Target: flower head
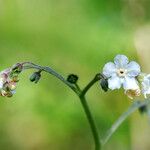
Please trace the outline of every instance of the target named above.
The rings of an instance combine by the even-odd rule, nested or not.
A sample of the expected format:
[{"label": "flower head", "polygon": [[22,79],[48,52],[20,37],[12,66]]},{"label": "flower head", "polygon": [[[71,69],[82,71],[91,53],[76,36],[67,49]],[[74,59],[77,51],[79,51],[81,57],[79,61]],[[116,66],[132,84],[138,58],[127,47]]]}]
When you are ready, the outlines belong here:
[{"label": "flower head", "polygon": [[14,92],[15,94],[16,84],[19,80],[18,81],[18,76],[19,74],[22,70],[23,69],[21,64],[16,64],[16,65],[10,68],[3,70],[5,71],[0,72],[0,95],[3,96],[9,97],[13,96]]},{"label": "flower head", "polygon": [[137,81],[136,77],[140,74],[141,70],[139,64],[134,61],[129,62],[128,58],[124,55],[117,55],[114,59],[114,64],[113,62],[109,62],[106,64],[105,65],[103,69],[103,73],[108,79],[108,85],[109,89],[113,90],[116,89],[120,89],[123,85],[123,88],[126,90],[124,91],[131,90],[135,90],[139,89],[138,81]]}]

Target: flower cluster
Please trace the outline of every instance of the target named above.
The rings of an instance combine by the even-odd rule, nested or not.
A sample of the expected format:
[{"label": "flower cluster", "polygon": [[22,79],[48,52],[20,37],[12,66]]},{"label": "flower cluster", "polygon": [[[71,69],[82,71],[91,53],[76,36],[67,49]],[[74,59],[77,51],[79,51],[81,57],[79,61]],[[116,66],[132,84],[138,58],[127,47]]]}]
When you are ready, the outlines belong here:
[{"label": "flower cluster", "polygon": [[[141,72],[141,68],[139,64],[137,62],[133,61],[129,61],[127,57],[124,55],[118,55],[114,58],[114,62],[109,62],[104,65],[103,70],[103,75],[102,73],[103,78],[101,78],[100,83],[103,90],[106,91],[109,89],[111,90],[120,89],[122,86],[125,91],[125,93],[128,97],[133,98],[139,96],[143,94],[146,99],[148,94],[150,94],[150,74],[146,74]],[[27,65],[25,67],[25,63],[18,63],[10,68],[7,69],[1,72],[0,73],[0,94],[1,96],[12,97],[15,92],[16,86],[18,81],[18,76],[22,71],[22,70],[30,68],[34,68],[34,67],[40,71],[38,71],[33,73],[31,77],[30,76],[30,81],[37,83],[41,77],[41,71],[43,70],[40,70],[39,66],[29,62],[26,62]],[[67,79],[68,82],[76,83],[78,79],[79,78],[75,75],[71,74]]]},{"label": "flower cluster", "polygon": [[141,68],[139,64],[137,62],[133,61],[131,61],[129,62],[128,58],[124,55],[118,55],[114,58],[114,62],[110,62],[106,63],[103,69],[103,73],[106,77],[108,82],[108,88],[112,90],[119,89],[122,87],[124,88],[126,94],[131,98],[133,98],[142,94],[143,94],[145,98],[147,98],[147,94],[150,94],[150,74],[148,74],[148,75],[141,72]]},{"label": "flower cluster", "polygon": [[18,64],[15,65],[10,68],[3,70],[5,71],[0,72],[0,94],[1,96],[12,97],[15,92],[16,87],[16,83],[20,80],[18,78],[19,72],[20,74],[23,68],[22,65],[18,63]]}]

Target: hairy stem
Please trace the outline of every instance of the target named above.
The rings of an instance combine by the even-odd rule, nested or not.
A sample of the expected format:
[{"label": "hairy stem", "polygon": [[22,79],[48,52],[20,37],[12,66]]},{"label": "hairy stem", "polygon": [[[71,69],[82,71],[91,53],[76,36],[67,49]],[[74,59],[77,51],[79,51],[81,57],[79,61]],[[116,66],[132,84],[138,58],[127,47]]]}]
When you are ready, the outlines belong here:
[{"label": "hairy stem", "polygon": [[82,90],[81,94],[81,97],[85,95],[86,95],[87,91],[98,81],[103,78],[105,77],[103,75],[99,73],[100,74],[95,74],[97,75],[93,78],[94,79],[90,81],[87,85],[88,86],[84,86],[86,87]]},{"label": "hairy stem", "polygon": [[146,105],[150,104],[150,100],[148,99],[147,99],[143,101],[136,101],[130,106],[129,107],[118,119],[111,127],[102,138],[101,143],[103,146],[106,144],[113,134],[119,127],[127,118],[128,117],[139,108]]},{"label": "hairy stem", "polygon": [[46,67],[40,66],[36,64],[29,62],[24,62],[23,64],[23,68],[26,69],[36,69],[47,72],[48,73],[54,76],[58,79],[62,81],[63,83],[69,87],[78,95],[79,95],[79,91],[74,85],[69,82],[62,76],[51,68],[50,67]]},{"label": "hairy stem", "polygon": [[46,67],[40,66],[36,64],[29,62],[23,62],[25,63],[21,63],[23,64],[23,68],[26,69],[35,69],[39,70],[44,71],[54,76],[60,80],[66,85],[72,89],[78,96],[79,97],[85,113],[88,121],[91,128],[91,129],[93,136],[95,144],[95,150],[101,150],[101,145],[98,132],[92,115],[88,105],[86,101],[85,96],[86,92],[93,86],[93,84],[102,78],[102,75],[101,74],[97,74],[93,80],[82,90],[80,88],[77,84],[72,84],[66,80],[66,79],[51,68],[50,67]]},{"label": "hairy stem", "polygon": [[94,138],[95,146],[95,150],[100,150],[101,148],[101,144],[99,138],[99,136],[95,123],[90,110],[88,105],[86,101],[86,98],[84,96],[80,96],[80,99],[85,112],[90,126],[91,128],[92,133]]}]

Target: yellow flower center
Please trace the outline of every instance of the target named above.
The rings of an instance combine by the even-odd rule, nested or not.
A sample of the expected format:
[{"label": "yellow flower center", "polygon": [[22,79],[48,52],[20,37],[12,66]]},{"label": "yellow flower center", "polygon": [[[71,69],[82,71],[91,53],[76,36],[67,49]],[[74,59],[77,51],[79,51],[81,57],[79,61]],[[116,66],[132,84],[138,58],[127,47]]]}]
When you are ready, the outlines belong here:
[{"label": "yellow flower center", "polygon": [[118,76],[121,77],[125,77],[127,70],[125,69],[121,69],[123,68],[117,70],[117,72]]}]

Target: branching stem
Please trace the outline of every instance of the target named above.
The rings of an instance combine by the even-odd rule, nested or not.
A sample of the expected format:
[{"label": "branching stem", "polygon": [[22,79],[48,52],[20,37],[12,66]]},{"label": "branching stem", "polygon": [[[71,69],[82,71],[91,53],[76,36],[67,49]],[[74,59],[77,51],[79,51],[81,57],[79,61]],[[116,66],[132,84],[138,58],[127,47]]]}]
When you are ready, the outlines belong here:
[{"label": "branching stem", "polygon": [[23,62],[25,63],[21,63],[23,64],[23,68],[26,69],[36,69],[42,71],[44,71],[54,76],[60,80],[66,85],[72,89],[78,96],[80,100],[82,105],[88,121],[91,128],[92,134],[94,139],[95,145],[95,150],[101,150],[101,145],[99,137],[98,131],[95,124],[94,120],[88,105],[85,97],[86,92],[93,86],[93,84],[97,82],[102,76],[99,74],[97,74],[93,80],[82,90],[80,88],[78,85],[79,84],[72,84],[66,80],[66,79],[51,68],[50,67],[46,67],[40,66],[36,64],[29,62]]},{"label": "branching stem", "polygon": [[104,74],[96,74],[96,75],[83,89],[82,91],[78,84],[73,84],[69,82],[62,76],[51,68],[50,67],[46,67],[40,66],[36,64],[29,62],[25,62],[23,63],[22,63],[24,70],[29,69],[36,69],[42,71],[44,71],[54,76],[61,81],[70,88],[76,93],[80,100],[85,113],[91,129],[95,144],[95,150],[101,150],[101,147],[105,145],[111,137],[113,134],[126,119],[135,111],[142,106],[150,104],[150,100],[147,99],[143,101],[135,101],[118,119],[111,127],[101,139],[102,140],[100,140],[97,128],[96,127],[95,122],[93,118],[92,114],[86,100],[86,98],[85,96],[89,89],[98,81],[106,78],[102,75]]},{"label": "branching stem", "polygon": [[103,146],[106,144],[113,134],[120,126],[131,114],[141,107],[146,105],[150,104],[150,100],[148,99],[143,100],[145,101],[136,101],[130,106],[129,107],[117,120],[118,121],[115,121],[113,125],[112,125],[110,129],[108,129],[108,130],[104,136],[102,137],[101,142]]}]

